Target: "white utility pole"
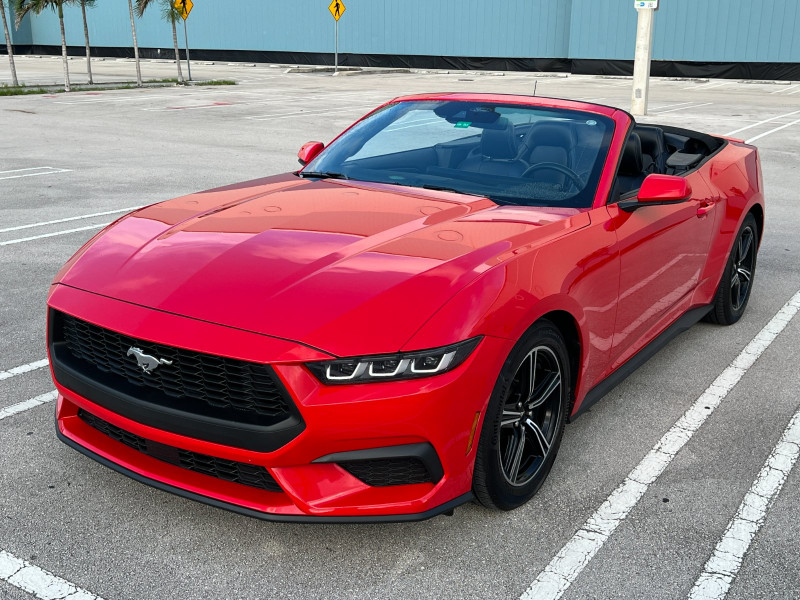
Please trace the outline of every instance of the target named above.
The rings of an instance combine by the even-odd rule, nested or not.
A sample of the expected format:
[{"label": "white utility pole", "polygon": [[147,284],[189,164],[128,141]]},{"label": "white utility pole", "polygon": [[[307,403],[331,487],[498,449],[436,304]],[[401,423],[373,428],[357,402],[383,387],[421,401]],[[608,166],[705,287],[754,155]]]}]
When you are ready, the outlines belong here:
[{"label": "white utility pole", "polygon": [[636,116],[642,116],[647,114],[651,60],[652,54],[652,42],[654,14],[658,4],[658,0],[636,0],[635,5],[638,15],[634,65],[633,86],[631,102],[631,113]]}]

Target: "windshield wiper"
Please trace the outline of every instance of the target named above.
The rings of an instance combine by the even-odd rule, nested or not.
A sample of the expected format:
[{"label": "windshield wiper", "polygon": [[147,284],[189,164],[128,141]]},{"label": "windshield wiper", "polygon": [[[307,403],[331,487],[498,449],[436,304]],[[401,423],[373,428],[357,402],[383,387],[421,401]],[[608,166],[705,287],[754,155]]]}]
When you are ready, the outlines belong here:
[{"label": "windshield wiper", "polygon": [[486,195],[474,192],[468,192],[450,187],[445,186],[433,185],[429,184],[425,184],[420,187],[427,190],[453,192],[460,194],[475,196],[480,197],[487,197]]},{"label": "windshield wiper", "polygon": [[328,172],[298,171],[298,176],[302,178],[309,178],[332,179],[340,179],[347,180],[351,178],[346,175],[341,173],[326,171]]}]

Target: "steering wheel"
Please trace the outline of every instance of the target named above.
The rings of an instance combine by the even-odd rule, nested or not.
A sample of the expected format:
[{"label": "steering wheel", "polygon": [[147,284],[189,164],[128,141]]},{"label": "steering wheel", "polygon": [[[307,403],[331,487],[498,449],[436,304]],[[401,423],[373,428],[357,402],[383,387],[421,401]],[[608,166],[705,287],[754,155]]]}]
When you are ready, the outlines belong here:
[{"label": "steering wheel", "polygon": [[554,162],[540,162],[529,167],[523,172],[522,177],[528,177],[537,170],[547,169],[556,171],[564,175],[569,179],[576,189],[580,189],[583,185],[583,181],[577,173],[568,167]]}]

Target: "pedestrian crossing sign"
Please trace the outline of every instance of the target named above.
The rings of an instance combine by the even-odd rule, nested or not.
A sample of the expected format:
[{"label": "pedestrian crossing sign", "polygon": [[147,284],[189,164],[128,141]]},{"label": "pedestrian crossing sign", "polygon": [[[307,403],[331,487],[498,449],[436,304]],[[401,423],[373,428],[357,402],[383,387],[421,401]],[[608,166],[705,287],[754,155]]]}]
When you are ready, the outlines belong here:
[{"label": "pedestrian crossing sign", "polygon": [[173,6],[177,11],[184,21],[187,19],[193,7],[193,3],[192,0],[175,0]]},{"label": "pedestrian crossing sign", "polygon": [[328,8],[334,19],[337,21],[341,18],[342,14],[345,12],[346,8],[342,0],[333,0],[330,4]]}]

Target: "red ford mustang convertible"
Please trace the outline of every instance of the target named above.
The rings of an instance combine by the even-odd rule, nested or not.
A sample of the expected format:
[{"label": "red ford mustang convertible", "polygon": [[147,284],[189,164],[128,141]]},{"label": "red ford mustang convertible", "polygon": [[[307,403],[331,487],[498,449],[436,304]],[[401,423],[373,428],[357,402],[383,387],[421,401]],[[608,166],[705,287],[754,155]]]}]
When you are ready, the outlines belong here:
[{"label": "red ford mustang convertible", "polygon": [[678,333],[703,318],[727,326],[741,318],[751,293],[764,212],[758,150],[741,142],[668,126],[640,125],[623,110],[580,102],[506,95],[438,94],[398,98],[368,114],[326,147],[314,141],[300,149],[303,170],[198,193],[143,208],[118,220],[83,246],[58,274],[49,293],[49,356],[58,392],[57,429],[62,441],[116,470],[163,490],[257,517],[293,521],[419,520],[447,511],[471,499],[497,509],[510,510],[531,499],[551,470],[566,422],[577,417]]}]

